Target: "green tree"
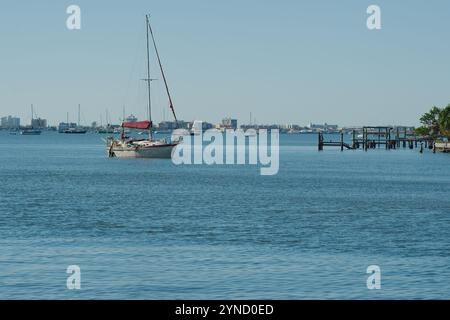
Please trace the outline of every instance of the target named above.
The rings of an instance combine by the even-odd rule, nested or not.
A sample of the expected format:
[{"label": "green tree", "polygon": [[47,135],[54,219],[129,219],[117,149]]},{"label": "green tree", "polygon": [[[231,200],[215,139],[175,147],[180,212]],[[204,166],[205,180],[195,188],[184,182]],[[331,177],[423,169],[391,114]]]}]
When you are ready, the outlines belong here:
[{"label": "green tree", "polygon": [[430,132],[429,128],[425,126],[421,126],[421,127],[415,129],[415,133],[420,136],[428,136]]},{"label": "green tree", "polygon": [[438,135],[440,131],[440,115],[442,110],[435,106],[433,106],[430,111],[426,113],[420,118],[420,122],[426,127],[429,129],[429,134],[432,135]]},{"label": "green tree", "polygon": [[438,121],[440,133],[447,136],[450,136],[450,104],[446,107],[442,109],[441,109],[439,114]]}]

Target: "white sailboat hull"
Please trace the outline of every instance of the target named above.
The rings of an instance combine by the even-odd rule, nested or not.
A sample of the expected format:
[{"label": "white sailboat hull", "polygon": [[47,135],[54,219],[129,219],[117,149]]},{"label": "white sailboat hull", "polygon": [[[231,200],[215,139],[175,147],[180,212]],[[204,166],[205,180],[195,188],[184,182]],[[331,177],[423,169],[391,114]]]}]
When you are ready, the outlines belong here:
[{"label": "white sailboat hull", "polygon": [[161,144],[156,143],[152,145],[121,145],[119,144],[113,145],[108,148],[108,153],[110,157],[125,158],[143,158],[166,159],[171,159],[172,151],[177,144]]}]

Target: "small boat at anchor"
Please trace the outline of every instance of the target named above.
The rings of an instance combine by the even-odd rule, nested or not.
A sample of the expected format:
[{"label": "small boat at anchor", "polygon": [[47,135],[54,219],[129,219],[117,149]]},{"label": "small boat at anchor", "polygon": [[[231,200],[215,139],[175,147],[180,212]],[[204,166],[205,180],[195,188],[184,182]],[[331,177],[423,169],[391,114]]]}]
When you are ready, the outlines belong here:
[{"label": "small boat at anchor", "polygon": [[22,130],[20,134],[23,135],[41,135],[41,130],[33,129],[25,129],[23,130]]},{"label": "small boat at anchor", "polygon": [[[153,135],[152,117],[151,84],[152,80],[150,73],[150,51],[149,32],[152,38],[152,41],[156,56],[164,83],[169,102],[169,106],[177,123],[177,120],[173,105],[171,96],[158,51],[152,29],[149,20],[149,16],[146,14],[146,30],[147,52],[147,78],[142,80],[147,81],[148,99],[148,111],[149,119],[145,121],[135,122],[123,122],[121,126],[121,134],[119,139],[115,139],[114,137],[110,137],[106,140],[108,156],[120,158],[171,158],[172,152],[178,142],[172,142],[165,139],[155,139]],[[148,139],[137,139],[129,137],[126,134],[128,129],[140,130],[141,132],[144,130],[148,131]]]},{"label": "small boat at anchor", "polygon": [[[87,130],[83,128],[80,124],[80,121],[81,107],[79,103],[78,108],[78,119],[77,126],[75,127],[70,127],[70,125],[67,129],[60,131],[60,133],[69,134],[86,134],[87,132]],[[69,120],[67,115],[67,122],[69,125]]]},{"label": "small boat at anchor", "polygon": [[21,135],[32,135],[36,136],[37,135],[41,135],[42,131],[39,129],[35,129],[33,126],[34,115],[34,111],[33,104],[31,106],[31,124],[29,128],[24,129],[21,131],[20,132]]},{"label": "small boat at anchor", "polygon": [[[171,143],[163,139],[159,140],[156,140],[151,137],[151,131],[152,125],[151,121],[142,121],[140,122],[126,122],[122,123],[122,131],[120,139],[117,140],[112,137],[108,138],[107,142],[108,148],[108,153],[109,157],[128,158],[171,158],[172,150],[178,143]],[[125,128],[140,130],[148,130],[150,135],[149,139],[136,139],[125,137]]]}]

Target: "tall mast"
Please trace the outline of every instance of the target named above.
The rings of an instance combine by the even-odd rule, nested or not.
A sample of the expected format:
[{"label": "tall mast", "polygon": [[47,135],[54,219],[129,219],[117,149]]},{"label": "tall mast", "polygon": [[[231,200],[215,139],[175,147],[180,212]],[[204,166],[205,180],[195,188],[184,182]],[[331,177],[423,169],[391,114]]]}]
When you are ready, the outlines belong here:
[{"label": "tall mast", "polygon": [[[152,80],[150,76],[150,63],[149,34],[149,18],[147,14],[146,17],[146,30],[147,50],[147,79],[146,79],[148,87],[148,110],[149,118],[150,124],[152,120],[151,111],[151,82]],[[151,124],[149,131],[149,137],[151,140],[152,136],[152,126]]]},{"label": "tall mast", "polygon": [[34,108],[32,103],[31,106],[31,127],[33,130],[33,124],[34,112]]},{"label": "tall mast", "polygon": [[79,128],[80,124],[80,108],[81,108],[79,103],[78,108],[78,124],[77,124]]},{"label": "tall mast", "polygon": [[[148,29],[150,29],[151,37],[152,35],[152,40],[156,55],[160,69],[164,82],[169,101],[169,106],[171,110],[175,120],[176,125],[178,123],[172,100],[170,92],[165,74],[162,65],[159,53],[157,48],[155,39],[153,33],[153,31],[147,17],[147,19]],[[148,35],[147,33],[147,37],[148,39]],[[148,30],[147,31],[148,34]]]}]

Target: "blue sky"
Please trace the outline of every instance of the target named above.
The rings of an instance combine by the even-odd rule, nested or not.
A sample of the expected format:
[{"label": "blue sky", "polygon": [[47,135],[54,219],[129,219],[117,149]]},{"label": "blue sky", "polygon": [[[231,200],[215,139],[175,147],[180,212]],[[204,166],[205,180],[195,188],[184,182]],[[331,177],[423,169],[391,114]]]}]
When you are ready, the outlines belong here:
[{"label": "blue sky", "polygon": [[[333,0],[282,0],[278,1],[234,0],[220,1],[202,0],[128,1],[74,0],[10,1],[2,0],[0,7],[0,115],[17,115],[29,122],[30,104],[34,103],[38,115],[54,124],[65,119],[68,111],[72,120],[76,120],[77,104],[82,104],[82,121],[87,124],[102,117],[104,122],[107,108],[114,123],[118,122],[124,106],[127,114],[133,113],[141,118],[146,116],[145,85],[140,79],[145,76],[145,13],[151,13],[153,26],[179,118],[186,120],[200,119],[216,122],[226,116],[238,118],[240,123],[248,123],[250,111],[258,123],[294,123],[325,122],[343,125],[396,124],[415,125],[419,116],[431,106],[450,104],[450,25],[450,2],[445,0],[425,1]],[[170,116],[161,80],[154,82],[154,121]],[[70,32],[66,27],[66,8],[72,4],[80,5],[82,13],[82,30]],[[382,12],[382,31],[369,31],[366,26],[366,9],[371,4],[380,5]],[[152,66],[156,78],[161,78],[154,62]]]}]

